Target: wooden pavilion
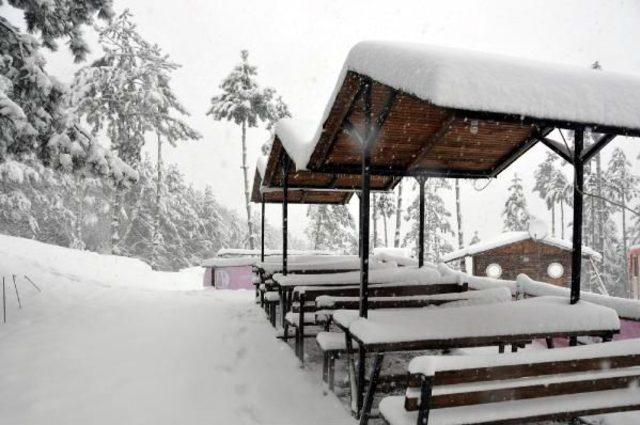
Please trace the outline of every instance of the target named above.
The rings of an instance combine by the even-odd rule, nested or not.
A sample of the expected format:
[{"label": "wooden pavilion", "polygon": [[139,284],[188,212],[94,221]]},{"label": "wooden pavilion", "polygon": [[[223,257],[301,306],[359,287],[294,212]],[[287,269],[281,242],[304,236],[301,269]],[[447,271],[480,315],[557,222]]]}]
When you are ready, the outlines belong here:
[{"label": "wooden pavilion", "polygon": [[[580,287],[584,164],[615,137],[621,135],[640,136],[640,78],[559,65],[553,65],[474,52],[420,45],[382,42],[364,42],[355,46],[350,52],[315,137],[309,144],[313,149],[306,162],[304,156],[296,157],[296,168],[319,173],[360,175],[361,203],[360,216],[361,272],[360,317],[368,317],[369,196],[375,176],[415,176],[420,184],[420,204],[424,207],[424,182],[427,177],[493,178],[540,141],[572,165],[575,169],[571,303],[576,303],[580,297]],[[574,131],[574,148],[550,138],[555,129]],[[584,147],[585,131],[597,134],[592,145]],[[423,235],[421,231],[420,254],[422,259]],[[424,229],[424,218],[421,213],[420,226]]]}]

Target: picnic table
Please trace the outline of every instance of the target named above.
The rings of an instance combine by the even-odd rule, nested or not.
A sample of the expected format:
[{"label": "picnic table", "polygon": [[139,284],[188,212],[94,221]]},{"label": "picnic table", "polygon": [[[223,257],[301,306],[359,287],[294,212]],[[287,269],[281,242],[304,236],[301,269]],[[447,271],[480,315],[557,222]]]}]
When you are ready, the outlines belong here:
[{"label": "picnic table", "polygon": [[[354,311],[336,311],[333,315],[333,322],[345,333],[348,361],[354,352],[354,343],[358,345],[358,365],[357,378],[349,367],[352,388],[356,388],[356,412],[369,412],[381,370],[384,353],[405,351],[444,350],[470,347],[511,345],[513,350],[536,339],[573,338],[580,336],[600,337],[605,341],[611,340],[621,327],[617,313],[612,309],[582,301],[571,306],[567,299],[556,297],[538,297],[508,303],[466,306],[457,308],[389,309],[371,311],[368,318],[360,318]],[[375,353],[366,399],[364,395],[365,369],[366,355]]]}]

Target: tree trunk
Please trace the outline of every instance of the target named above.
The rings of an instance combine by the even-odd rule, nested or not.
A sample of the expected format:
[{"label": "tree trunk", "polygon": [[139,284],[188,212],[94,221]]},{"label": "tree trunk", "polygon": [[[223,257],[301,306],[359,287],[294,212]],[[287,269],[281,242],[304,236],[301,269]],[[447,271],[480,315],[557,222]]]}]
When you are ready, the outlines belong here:
[{"label": "tree trunk", "polygon": [[554,238],[556,234],[555,223],[555,203],[556,202],[552,203],[550,208],[551,212],[552,224],[552,235]]},{"label": "tree trunk", "polygon": [[378,217],[377,210],[377,198],[375,192],[372,196],[373,200],[373,206],[372,210],[373,220],[373,245],[372,243],[373,248],[376,248],[377,244],[378,237],[377,232],[377,215]]},{"label": "tree trunk", "polygon": [[162,170],[163,165],[162,154],[162,141],[159,133],[157,133],[157,170],[156,193],[156,199],[153,234],[152,243],[152,253],[151,264],[154,268],[158,268],[158,261],[160,245],[160,229],[162,190],[162,183],[163,179]]},{"label": "tree trunk", "polygon": [[245,199],[247,215],[247,219],[249,235],[249,243],[250,249],[254,249],[254,240],[253,227],[251,217],[250,193],[249,190],[248,169],[247,162],[246,137],[246,121],[242,121],[242,166],[244,177],[244,183]]},{"label": "tree trunk", "polygon": [[598,241],[599,251],[601,254],[604,253],[604,237],[605,219],[605,215],[603,210],[602,191],[602,181],[601,174],[602,176],[601,163],[601,155],[598,153],[596,156],[596,192],[598,196],[596,203],[598,211],[597,210],[598,226]]},{"label": "tree trunk", "polygon": [[120,240],[119,233],[120,218],[121,200],[121,194],[116,186],[114,188],[112,200],[110,229],[111,233],[110,237],[111,249],[111,254],[116,255],[120,254],[119,244]]},{"label": "tree trunk", "polygon": [[385,247],[388,247],[388,236],[387,219],[387,215],[385,214],[382,215],[383,219],[384,237],[384,243]]},{"label": "tree trunk", "polygon": [[402,187],[403,183],[401,179],[398,185],[398,189],[396,207],[396,219],[395,224],[394,243],[394,247],[400,247],[401,228],[402,208]]},{"label": "tree trunk", "polygon": [[464,246],[464,239],[462,227],[462,220],[461,203],[460,188],[459,179],[455,179],[455,186],[456,208],[457,231],[458,235],[458,246],[461,250]]},{"label": "tree trunk", "polygon": [[85,194],[83,193],[84,185],[84,179],[80,175],[76,175],[75,178],[76,186],[75,190],[76,200],[76,210],[74,228],[75,226],[75,239],[76,239],[74,248],[79,249],[85,249],[85,244],[83,240],[83,233],[84,211],[84,202]]},{"label": "tree trunk", "polygon": [[561,239],[564,239],[565,226],[564,215],[564,203],[563,199],[560,199],[560,203],[561,223]]},{"label": "tree trunk", "polygon": [[[627,242],[626,219],[626,207],[625,196],[623,193],[621,197],[622,209],[622,232],[624,255],[627,259]],[[627,293],[627,298],[632,298],[632,294],[631,289],[629,282],[629,278],[628,267],[625,267],[626,272],[625,275],[626,279],[625,280],[625,285]]]}]

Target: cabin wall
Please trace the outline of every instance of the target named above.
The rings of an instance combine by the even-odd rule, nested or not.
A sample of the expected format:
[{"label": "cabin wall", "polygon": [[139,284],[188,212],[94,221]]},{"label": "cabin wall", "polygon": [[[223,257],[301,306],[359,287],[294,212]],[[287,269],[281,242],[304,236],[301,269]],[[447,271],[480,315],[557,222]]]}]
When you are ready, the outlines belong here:
[{"label": "cabin wall", "polygon": [[[493,263],[499,264],[502,269],[502,279],[515,280],[518,274],[524,273],[534,280],[545,282],[560,286],[568,286],[571,279],[571,252],[530,240],[527,240],[496,248],[473,256],[473,274],[477,276],[486,276],[486,267]],[[565,268],[562,278],[554,279],[547,275],[547,266],[555,262],[559,263]],[[583,263],[583,268],[587,265]]]}]

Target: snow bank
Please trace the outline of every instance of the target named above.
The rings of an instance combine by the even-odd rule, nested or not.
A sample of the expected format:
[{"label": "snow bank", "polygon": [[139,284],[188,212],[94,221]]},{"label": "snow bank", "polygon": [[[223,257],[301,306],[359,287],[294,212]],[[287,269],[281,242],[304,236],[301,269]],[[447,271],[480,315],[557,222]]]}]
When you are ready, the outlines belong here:
[{"label": "snow bank", "polygon": [[15,275],[20,276],[26,275],[44,285],[51,280],[50,275],[56,276],[63,281],[104,286],[150,289],[181,290],[202,289],[202,269],[198,267],[178,272],[154,272],[149,265],[137,259],[119,256],[98,254],[94,252],[77,250],[43,243],[27,239],[0,235],[0,273],[5,276]]},{"label": "snow bank", "polygon": [[[596,304],[608,307],[616,311],[621,319],[640,320],[640,301],[616,297],[608,296],[582,291],[580,299]],[[545,296],[550,295],[562,297],[568,299],[570,295],[570,289],[533,280],[523,273],[517,276],[517,286],[528,296]]]},{"label": "snow bank", "polygon": [[[489,240],[479,242],[462,249],[446,254],[442,257],[442,261],[447,262],[484,252],[500,247],[531,239],[530,233],[525,231],[519,232],[506,232],[501,234],[496,237]],[[547,236],[536,241],[541,243],[568,251],[572,251],[573,247],[572,242],[567,240]],[[582,246],[582,252],[583,256],[589,256],[599,261],[601,260],[601,255],[587,246]]]}]

